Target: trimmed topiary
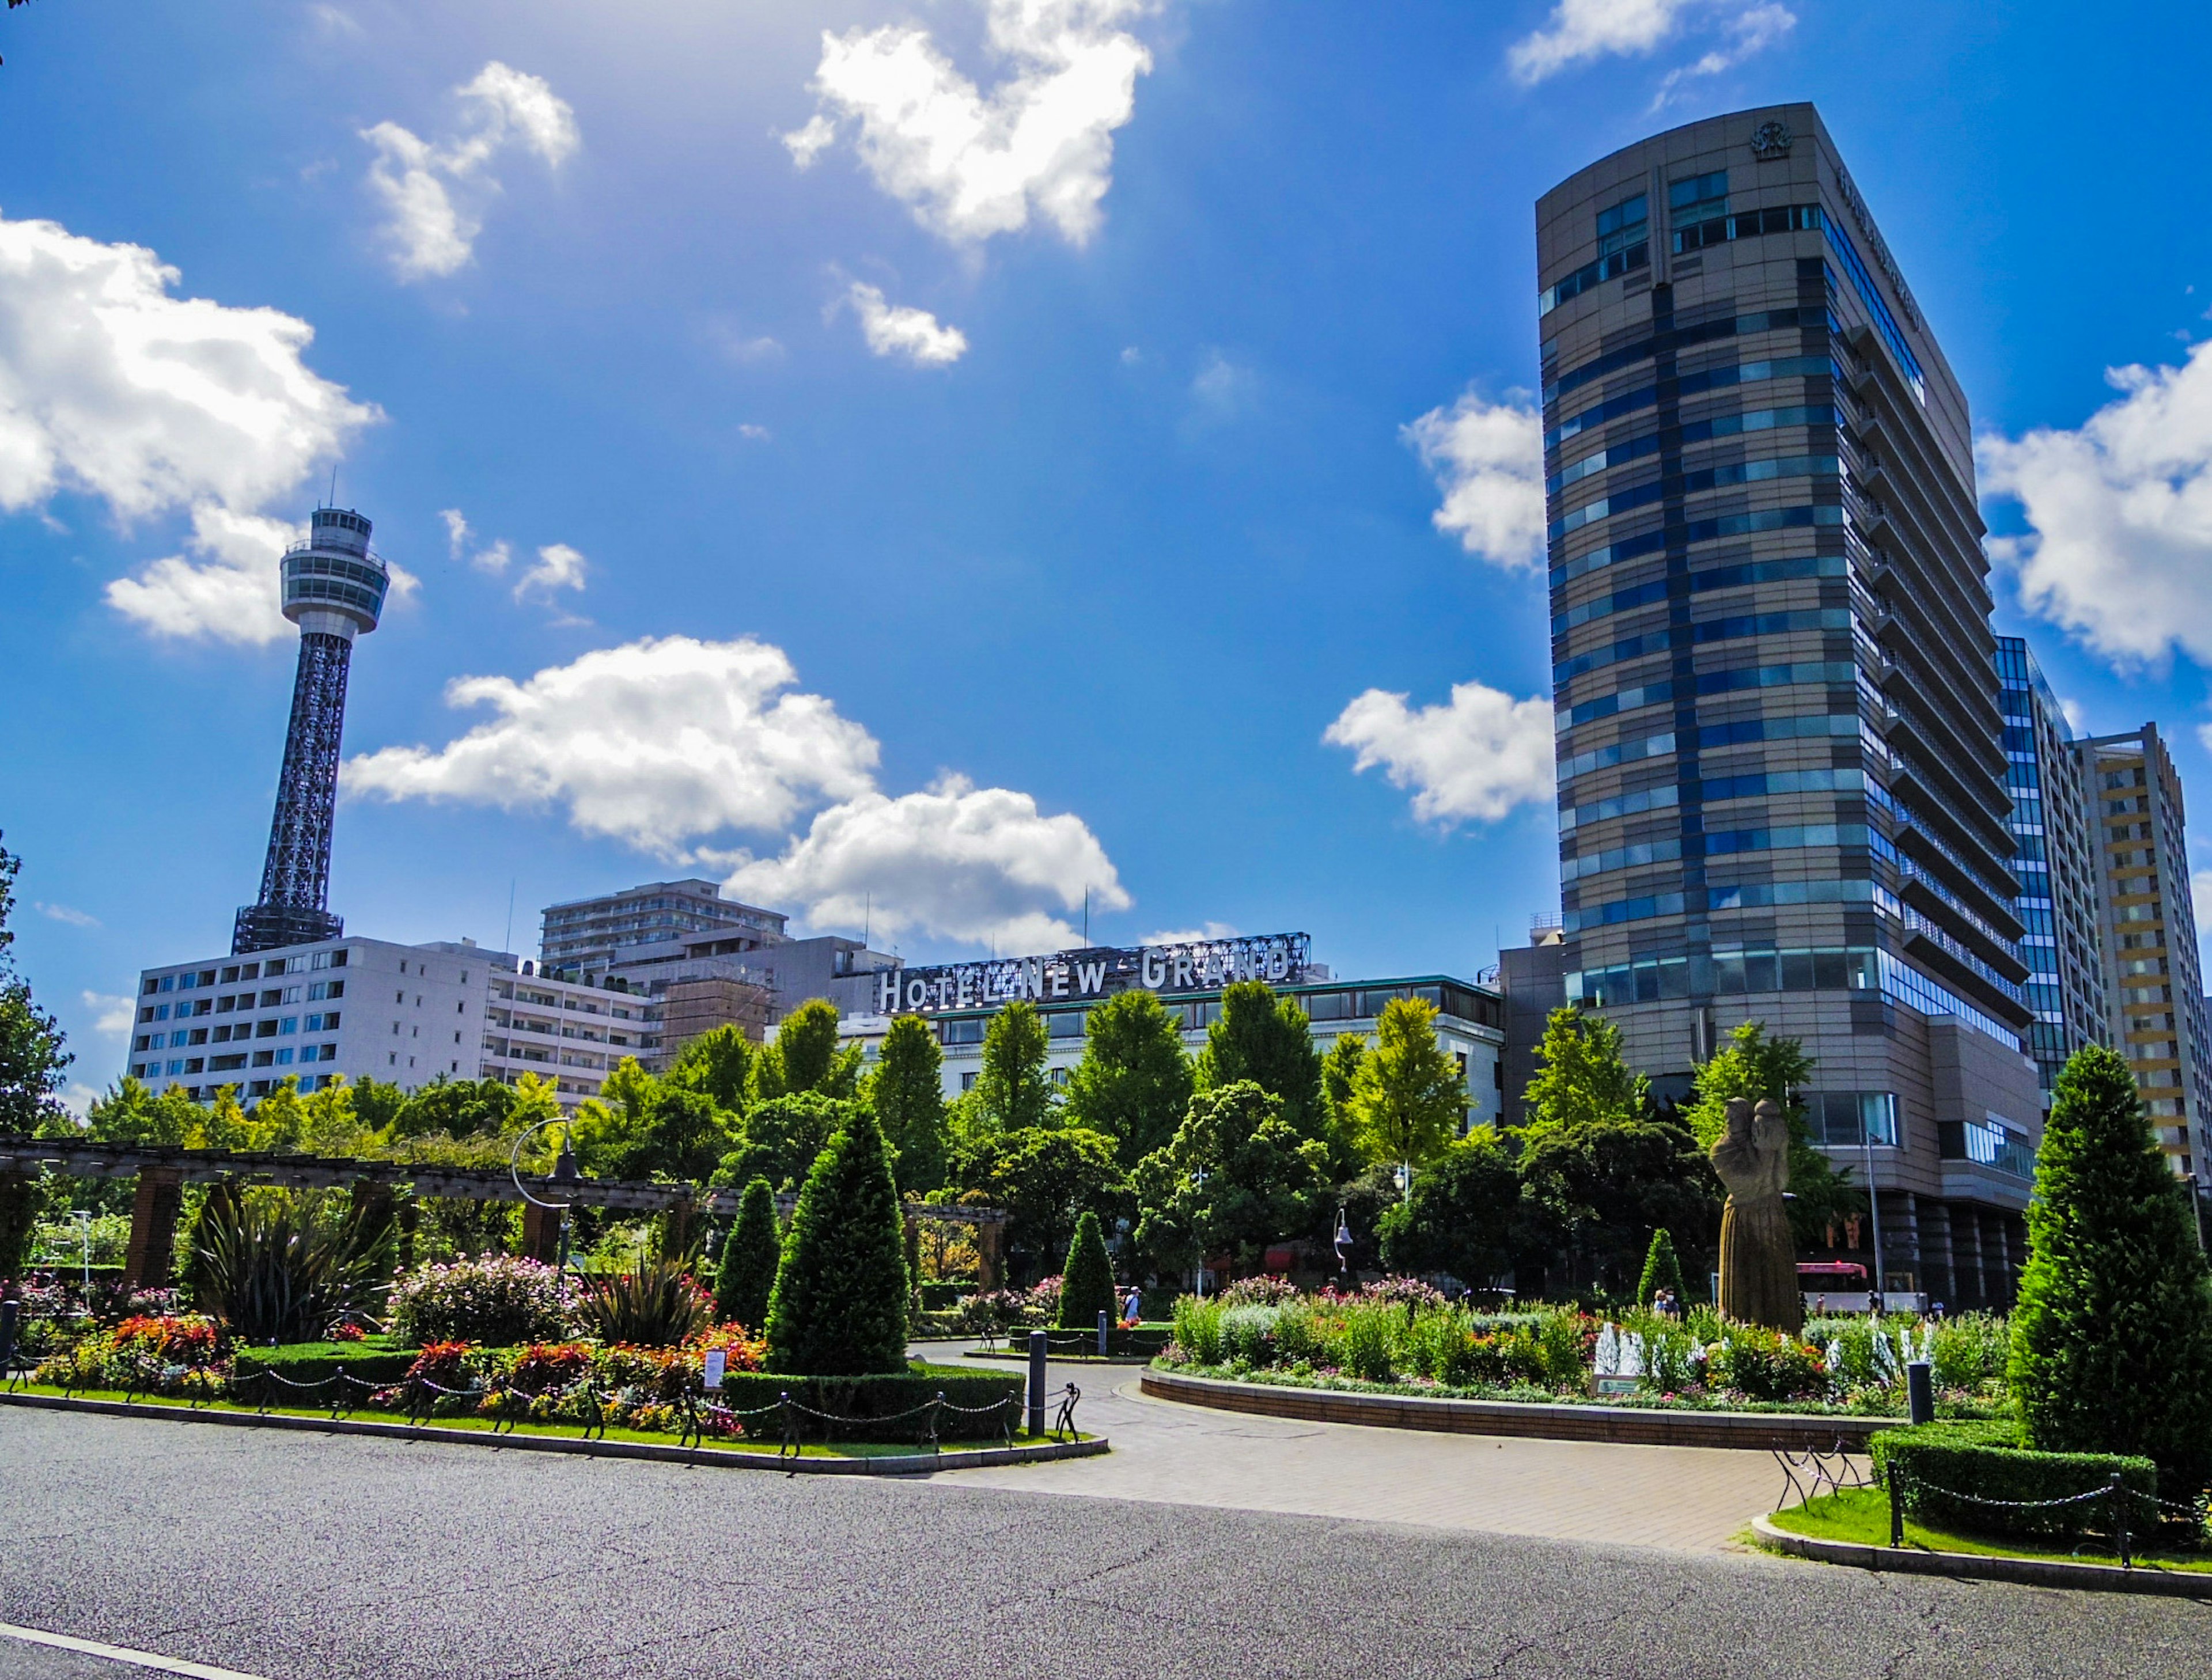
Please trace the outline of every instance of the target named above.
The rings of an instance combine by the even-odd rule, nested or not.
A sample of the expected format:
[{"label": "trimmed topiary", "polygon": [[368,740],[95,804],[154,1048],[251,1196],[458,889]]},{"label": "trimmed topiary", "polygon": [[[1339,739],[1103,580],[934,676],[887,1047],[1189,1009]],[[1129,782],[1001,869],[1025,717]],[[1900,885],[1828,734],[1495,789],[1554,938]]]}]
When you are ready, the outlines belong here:
[{"label": "trimmed topiary", "polygon": [[814,1161],[799,1197],[768,1308],[769,1369],[800,1375],[851,1376],[904,1371],[908,1283],[904,1252],[902,1217],[888,1148],[872,1112],[856,1107]]},{"label": "trimmed topiary", "polygon": [[1110,1323],[1118,1320],[1112,1265],[1096,1213],[1087,1210],[1079,1216],[1066,1257],[1056,1319],[1060,1329],[1095,1330],[1100,1311],[1107,1313]]},{"label": "trimmed topiary", "polygon": [[2028,1446],[2047,1452],[2142,1455],[2157,1463],[2164,1497],[2186,1499],[2212,1481],[2212,1294],[2186,1186],[2176,1180],[2149,1130],[2128,1064],[2111,1049],[2093,1046],[2075,1053],[2059,1076],[2039,1151],[2035,1195],[2027,1210],[2031,1255],[2013,1317],[2008,1372]]},{"label": "trimmed topiary", "polygon": [[1662,1226],[1654,1232],[1638,1288],[1637,1297],[1639,1307],[1650,1307],[1660,1289],[1671,1289],[1679,1302],[1683,1292],[1682,1273],[1668,1229]]},{"label": "trimmed topiary", "polygon": [[754,1177],[743,1192],[735,1221],[722,1246],[715,1282],[716,1313],[720,1321],[738,1323],[757,1334],[764,1325],[781,1258],[781,1246],[771,1186],[765,1177]]}]

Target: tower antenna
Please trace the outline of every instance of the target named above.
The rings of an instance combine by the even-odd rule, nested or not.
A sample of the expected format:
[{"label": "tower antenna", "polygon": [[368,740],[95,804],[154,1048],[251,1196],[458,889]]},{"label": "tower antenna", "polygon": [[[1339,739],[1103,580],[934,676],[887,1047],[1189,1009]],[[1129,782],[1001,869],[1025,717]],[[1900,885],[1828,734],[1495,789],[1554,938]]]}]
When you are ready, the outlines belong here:
[{"label": "tower antenna", "polygon": [[338,470],[337,465],[334,463],[331,474],[329,497],[325,506],[335,507],[335,489]]}]

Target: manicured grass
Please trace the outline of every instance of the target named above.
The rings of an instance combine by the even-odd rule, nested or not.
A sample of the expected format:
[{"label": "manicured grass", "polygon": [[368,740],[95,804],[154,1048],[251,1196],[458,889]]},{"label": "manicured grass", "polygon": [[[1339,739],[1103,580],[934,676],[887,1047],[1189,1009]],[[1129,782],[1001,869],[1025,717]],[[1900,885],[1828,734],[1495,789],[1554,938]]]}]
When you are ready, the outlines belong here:
[{"label": "manicured grass", "polygon": [[[1768,1519],[1777,1528],[1816,1538],[1887,1548],[1891,1537],[1887,1495],[1881,1489],[1865,1488],[1824,1496],[1772,1514]],[[2039,1548],[2014,1539],[1995,1540],[1930,1528],[1908,1518],[1905,1531],[1906,1547],[1926,1551],[1951,1551],[1981,1556],[2118,1565],[2119,1560],[2106,1538],[2094,1536],[2070,1548],[2057,1545]],[[2212,1557],[2201,1553],[2135,1552],[2136,1566],[2212,1573]]]},{"label": "manicured grass", "polygon": [[[119,1391],[82,1389],[67,1392],[51,1386],[27,1384],[14,1392],[53,1397],[131,1403],[185,1411],[249,1413],[327,1420],[331,1415],[327,1407],[245,1406],[222,1401],[194,1404],[181,1398],[141,1394],[130,1397]],[[801,1457],[864,1459],[911,1455],[927,1452],[925,1444],[915,1442],[809,1442],[799,1445]],[[779,1447],[775,1440],[744,1440],[709,1436],[705,1450],[775,1456]],[[471,1415],[438,1416],[427,1420],[428,1427],[490,1434],[497,1421]],[[679,1445],[673,1434],[610,1427],[601,1439],[663,1446]],[[580,1437],[583,1426],[571,1423],[550,1425],[525,1421],[510,1431],[501,1427],[501,1433],[566,1438]],[[342,1415],[344,1419],[404,1424],[413,1421],[404,1414],[359,1407]],[[945,1441],[944,1453],[988,1449],[1002,1445],[996,1438],[970,1441]],[[1047,1444],[1056,1439],[1048,1434],[1033,1442],[1019,1429],[1014,1435],[1015,1446]],[[1079,1432],[1071,1438],[1088,1441],[1096,1436]]]}]

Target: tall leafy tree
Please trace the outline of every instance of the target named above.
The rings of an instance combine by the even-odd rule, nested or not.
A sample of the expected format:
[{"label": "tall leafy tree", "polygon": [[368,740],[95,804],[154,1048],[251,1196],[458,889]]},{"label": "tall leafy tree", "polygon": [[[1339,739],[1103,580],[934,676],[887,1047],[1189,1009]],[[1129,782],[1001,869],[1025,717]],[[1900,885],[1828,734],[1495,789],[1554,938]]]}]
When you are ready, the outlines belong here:
[{"label": "tall leafy tree", "polygon": [[1446,1272],[1473,1286],[1486,1286],[1510,1268],[1522,1183],[1514,1161],[1494,1128],[1485,1126],[1446,1147],[1413,1180],[1407,1198],[1383,1210],[1376,1226],[1382,1262],[1391,1271],[1410,1275]]},{"label": "tall leafy tree", "polygon": [[839,1048],[839,1013],[834,1003],[818,998],[802,1003],[779,1023],[775,1039],[755,1053],[749,1079],[755,1100],[814,1092],[833,1099],[848,1099],[857,1093],[861,1058],[858,1046]]},{"label": "tall leafy tree", "polygon": [[765,1177],[773,1186],[793,1189],[804,1183],[816,1159],[863,1104],[834,1099],[817,1092],[804,1092],[757,1102],[745,1115],[715,1175],[717,1183],[744,1184],[756,1176]]},{"label": "tall leafy tree", "polygon": [[1180,1024],[1152,992],[1134,988],[1113,997],[1088,1012],[1084,1056],[1068,1079],[1065,1109],[1072,1123],[1117,1137],[1125,1159],[1135,1160],[1167,1143],[1188,1107],[1194,1081],[1193,1061],[1182,1045]]},{"label": "tall leafy tree", "polygon": [[856,1106],[809,1171],[786,1242],[767,1314],[769,1368],[794,1374],[837,1376],[904,1371],[908,1287],[903,1240],[903,1220],[887,1146],[871,1112]]},{"label": "tall leafy tree", "polygon": [[1538,1241],[1565,1250],[1574,1275],[1594,1279],[1614,1295],[1625,1295],[1634,1284],[1653,1232],[1662,1226],[1674,1231],[1708,1230],[1717,1220],[1717,1206],[1709,1166],[1687,1127],[1669,1117],[1645,1115],[1558,1125],[1528,1131],[1520,1158],[1523,1212]]},{"label": "tall leafy tree", "polygon": [[942,1053],[933,1030],[923,1017],[910,1015],[896,1016],[886,1034],[866,1093],[895,1155],[896,1179],[902,1193],[925,1193],[945,1185],[947,1168],[947,1127],[943,1092]]},{"label": "tall leafy tree", "polygon": [[181,1147],[201,1115],[199,1106],[184,1095],[183,1087],[172,1085],[157,1095],[136,1078],[128,1076],[89,1105],[87,1115],[87,1135],[94,1141]]},{"label": "tall leafy tree", "polygon": [[1681,1114],[1702,1148],[1709,1149],[1725,1131],[1727,1102],[1731,1099],[1771,1100],[1783,1107],[1790,1125],[1790,1210],[1795,1234],[1803,1245],[1818,1242],[1824,1228],[1866,1207],[1865,1194],[1848,1183],[1849,1168],[1838,1169],[1812,1141],[1803,1101],[1815,1064],[1797,1038],[1767,1035],[1761,1023],[1747,1021],[1737,1026],[1715,1055],[1694,1071],[1692,1100]]},{"label": "tall leafy tree", "polygon": [[726,1023],[711,1029],[684,1045],[666,1077],[669,1083],[699,1092],[711,1099],[719,1107],[735,1114],[746,1106],[749,1077],[757,1049],[738,1026]]},{"label": "tall leafy tree", "polygon": [[1200,1092],[1218,1090],[1242,1081],[1250,1081],[1279,1100],[1282,1120],[1301,1138],[1321,1138],[1327,1130],[1320,1055],[1312,1040],[1309,1016],[1294,1000],[1278,997],[1264,981],[1242,981],[1225,986],[1221,998],[1221,1014],[1208,1029],[1207,1043],[1198,1057],[1194,1071],[1195,1087]]},{"label": "tall leafy tree", "polygon": [[1466,1087],[1455,1061],[1439,1047],[1433,1026],[1436,1007],[1419,999],[1401,998],[1387,1003],[1378,1019],[1375,1045],[1358,1061],[1347,1107],[1358,1140],[1370,1161],[1424,1166],[1455,1141],[1466,1113]]},{"label": "tall leafy tree", "polygon": [[2160,1465],[2161,1496],[2185,1501],[2212,1482],[2212,1293],[2185,1185],[2175,1180],[2146,1119],[2129,1065],[2116,1052],[2094,1045],[2075,1053],[2058,1077],[2039,1154],[2035,1193],[2027,1210],[2031,1257],[2011,1319],[2008,1377],[2030,1446],[2043,1450],[2144,1454]]},{"label": "tall leafy tree", "polygon": [[999,1010],[987,1026],[977,1081],[963,1109],[970,1129],[979,1137],[1052,1124],[1057,1104],[1047,1067],[1048,1040],[1043,1016],[1030,1003],[1017,1000]]},{"label": "tall leafy tree", "polygon": [[1208,1257],[1227,1254],[1240,1269],[1255,1268],[1266,1246],[1307,1230],[1328,1192],[1328,1148],[1321,1140],[1300,1137],[1284,1117],[1283,1099],[1247,1079],[1194,1095],[1185,1120],[1170,1143],[1140,1162],[1131,1178],[1141,1214],[1133,1235],[1139,1247],[1164,1270],[1186,1270]]},{"label": "tall leafy tree", "polygon": [[781,1241],[771,1186],[766,1179],[756,1177],[744,1186],[732,1227],[724,1240],[718,1265],[715,1286],[717,1318],[741,1324],[758,1334],[764,1325],[781,1258]]},{"label": "tall leafy tree", "polygon": [[55,1017],[35,1004],[29,985],[15,968],[11,953],[15,935],[9,926],[21,858],[0,846],[0,1135],[28,1136],[64,1122],[56,1095],[64,1071],[73,1060]]},{"label": "tall leafy tree", "polygon": [[595,1176],[623,1179],[657,1178],[703,1183],[738,1141],[733,1119],[702,1093],[666,1083],[645,1072],[633,1058],[625,1058],[602,1087],[602,1096],[580,1105],[573,1125],[572,1141],[580,1165]]},{"label": "tall leafy tree", "polygon": [[1619,1027],[1607,1020],[1585,1015],[1571,1004],[1550,1014],[1537,1053],[1542,1064],[1526,1090],[1527,1119],[1521,1132],[1530,1140],[1551,1129],[1594,1122],[1630,1120],[1648,1113],[1651,1106],[1648,1078],[1628,1067],[1622,1052]]},{"label": "tall leafy tree", "polygon": [[1106,1210],[1124,1184],[1115,1139],[1109,1135],[1077,1127],[1037,1125],[991,1136],[969,1159],[965,1181],[1009,1213],[1008,1241],[1042,1268],[1056,1263],[1077,1221],[1085,1212]]}]

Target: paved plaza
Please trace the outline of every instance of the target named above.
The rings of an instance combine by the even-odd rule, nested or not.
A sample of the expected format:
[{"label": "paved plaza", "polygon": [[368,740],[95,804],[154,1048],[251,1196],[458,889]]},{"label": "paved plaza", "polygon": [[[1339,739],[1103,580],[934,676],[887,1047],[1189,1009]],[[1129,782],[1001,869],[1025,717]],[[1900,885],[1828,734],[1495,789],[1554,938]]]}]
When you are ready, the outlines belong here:
[{"label": "paved plaza", "polygon": [[[1672,1526],[1668,1504],[1718,1504],[1717,1484],[1690,1501],[1668,1495],[1669,1451],[1624,1446],[1542,1456],[1542,1444],[1348,1431],[1180,1412],[1121,1397],[1091,1421],[1128,1429],[1128,1445],[1107,1461],[916,1480],[813,1478],[196,1425],[0,1410],[0,1620],[275,1680],[636,1679],[704,1676],[1368,1677],[1784,1677],[1898,1673],[1923,1677],[2202,1676],[2212,1610],[2183,1602],[1876,1576],[1714,1550],[1711,1519]],[[145,1671],[0,1639],[0,1675],[58,1680]],[[1679,1549],[1534,1537],[1595,1530],[1603,1498],[1589,1477],[1620,1489],[1613,1509],[1626,1529]],[[1741,1454],[1743,1475],[1759,1509],[1771,1498],[1759,1454]],[[1170,1503],[1172,1477],[1204,1471],[1188,1495],[1219,1503]]]}]

